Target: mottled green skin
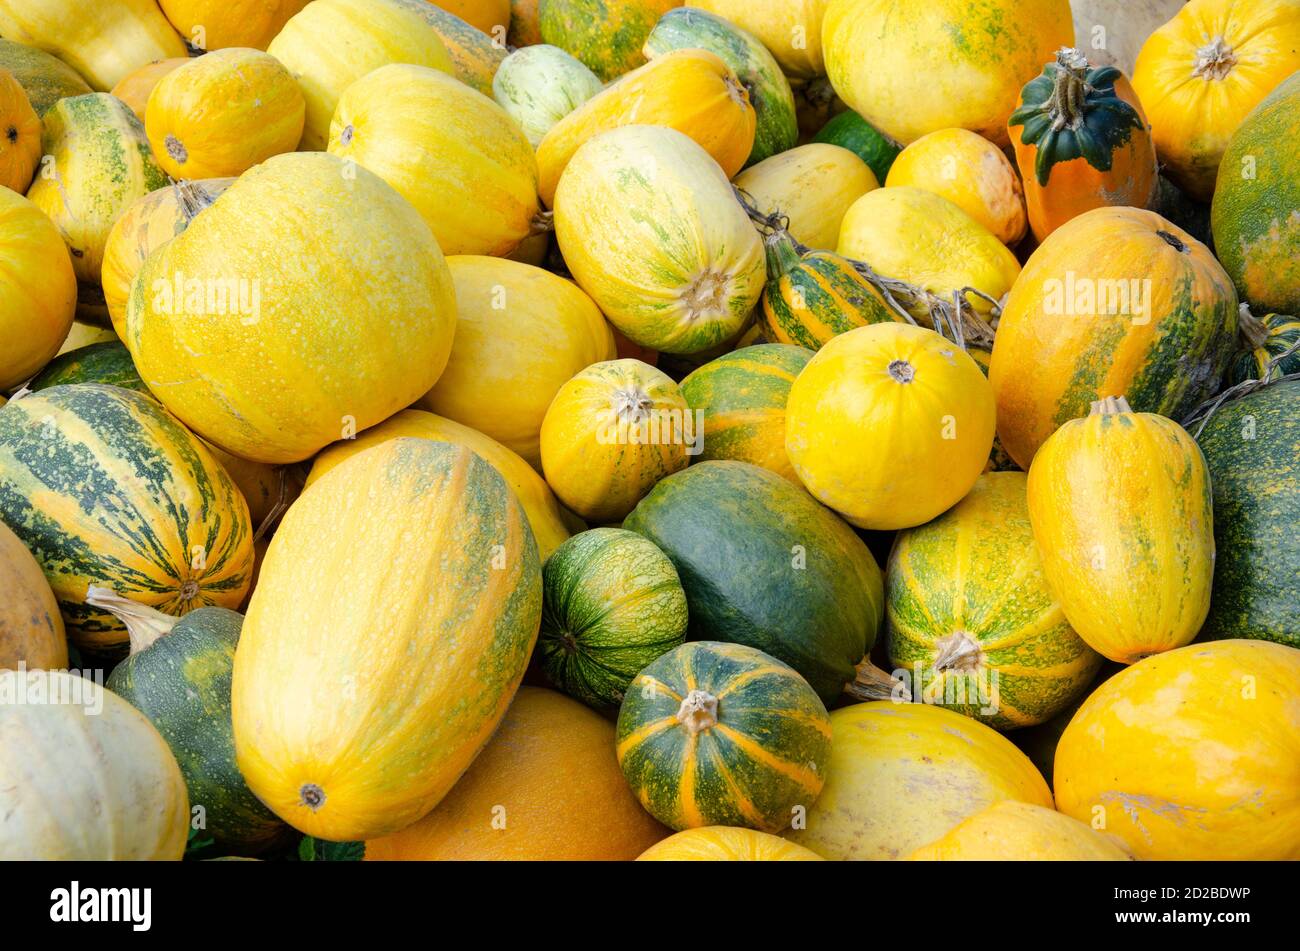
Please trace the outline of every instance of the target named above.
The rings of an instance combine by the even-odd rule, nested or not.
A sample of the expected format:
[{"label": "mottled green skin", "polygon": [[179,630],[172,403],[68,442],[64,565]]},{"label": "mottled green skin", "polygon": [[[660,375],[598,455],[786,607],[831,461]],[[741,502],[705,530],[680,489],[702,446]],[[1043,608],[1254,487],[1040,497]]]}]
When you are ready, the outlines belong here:
[{"label": "mottled green skin", "polygon": [[756,114],[756,129],[754,145],[745,167],[795,147],[799,133],[794,96],[790,84],[776,60],[755,36],[719,16],[693,7],[680,7],[665,14],[651,32],[645,44],[644,53],[649,59],[678,49],[703,49],[716,55],[732,70],[745,88]]},{"label": "mottled green skin", "polygon": [[1270,385],[1220,407],[1197,437],[1210,471],[1213,501],[1216,556],[1210,610],[1199,639],[1258,638],[1300,648],[1300,477],[1300,379]]},{"label": "mottled green skin", "polygon": [[831,118],[816,135],[813,141],[838,145],[855,153],[871,168],[879,183],[883,184],[891,167],[901,148],[878,131],[857,113],[850,110]]},{"label": "mottled green skin", "polygon": [[764,241],[768,279],[763,298],[763,317],[767,334],[816,351],[834,336],[871,323],[889,322],[898,319],[879,294],[845,259],[829,251],[815,250],[800,255],[788,233],[776,232]]},{"label": "mottled green skin", "polygon": [[[675,829],[713,825],[744,826],[774,833],[789,827],[796,806],[811,807],[822,787],[830,754],[830,721],[823,704],[797,672],[764,653],[738,645],[704,641],[688,643],[656,660],[639,675],[620,708],[617,725],[617,750],[621,767],[636,797],[657,820]],[[692,736],[677,715],[690,691],[700,690],[717,699],[717,724]]]},{"label": "mottled green skin", "polygon": [[41,50],[6,39],[0,39],[0,67],[9,70],[24,89],[36,114],[41,117],[61,98],[88,94],[94,91],[76,71],[55,57]]},{"label": "mottled green skin", "polygon": [[122,343],[114,341],[107,341],[72,350],[53,359],[28,386],[33,391],[40,391],[54,386],[79,383],[100,383],[118,386],[149,395],[149,391],[137,372],[129,352]]},{"label": "mottled green skin", "polygon": [[199,834],[210,836],[223,846],[242,852],[257,852],[274,844],[288,828],[251,793],[236,765],[231,708],[231,682],[235,650],[244,617],[229,609],[210,607],[190,612],[152,645],[118,663],[105,685],[143,713],[163,736],[176,758],[188,787],[191,810],[201,805],[206,826]]},{"label": "mottled green skin", "polygon": [[646,62],[641,48],[658,19],[673,4],[659,0],[541,0],[539,7],[540,30],[544,42],[565,50],[579,59],[606,83]]},{"label": "mottled green skin", "polygon": [[648,540],[632,532],[613,528],[598,528],[572,536],[545,561],[542,577],[544,601],[537,655],[549,680],[563,692],[599,710],[612,710],[620,704],[629,683],[650,662],[683,642],[688,622],[686,597],[671,561]]},{"label": "mottled green skin", "polygon": [[784,661],[805,677],[826,704],[834,702],[855,675],[855,666],[873,646],[883,613],[883,586],[880,571],[865,545],[847,524],[789,481],[765,469],[739,461],[713,461],[697,464],[658,483],[625,520],[624,527],[644,535],[666,552],[677,569],[688,599],[691,639],[727,641],[751,646]]},{"label": "mottled green skin", "polygon": [[1232,278],[1241,297],[1258,312],[1300,313],[1300,170],[1297,165],[1297,136],[1300,132],[1300,73],[1296,73],[1274,89],[1242,122],[1231,139],[1220,164],[1211,209],[1211,222],[1217,256]]},{"label": "mottled green skin", "polygon": [[1300,348],[1282,357],[1300,342],[1300,319],[1285,315],[1269,314],[1260,319],[1268,333],[1268,337],[1260,347],[1252,349],[1245,347],[1235,354],[1226,374],[1226,384],[1231,385],[1254,379],[1262,379],[1270,363],[1281,356],[1268,375],[1272,379],[1300,372]]},{"label": "mottled green skin", "polygon": [[518,49],[504,60],[493,78],[493,93],[498,104],[517,121],[535,149],[554,125],[603,89],[600,80],[583,64],[564,50],[544,44]]}]

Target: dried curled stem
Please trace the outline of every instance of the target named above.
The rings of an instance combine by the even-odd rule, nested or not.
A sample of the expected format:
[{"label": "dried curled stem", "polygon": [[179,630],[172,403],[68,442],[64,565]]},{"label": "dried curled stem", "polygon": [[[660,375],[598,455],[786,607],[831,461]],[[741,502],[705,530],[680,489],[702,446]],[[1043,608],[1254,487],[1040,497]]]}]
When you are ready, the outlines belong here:
[{"label": "dried curled stem", "polygon": [[1194,438],[1198,438],[1206,425],[1221,406],[1228,402],[1234,401],[1265,387],[1288,381],[1300,379],[1300,372],[1274,376],[1274,371],[1279,364],[1300,350],[1300,340],[1287,349],[1270,359],[1259,379],[1245,380],[1222,391],[1199,405],[1180,422],[1184,428],[1191,432]]}]

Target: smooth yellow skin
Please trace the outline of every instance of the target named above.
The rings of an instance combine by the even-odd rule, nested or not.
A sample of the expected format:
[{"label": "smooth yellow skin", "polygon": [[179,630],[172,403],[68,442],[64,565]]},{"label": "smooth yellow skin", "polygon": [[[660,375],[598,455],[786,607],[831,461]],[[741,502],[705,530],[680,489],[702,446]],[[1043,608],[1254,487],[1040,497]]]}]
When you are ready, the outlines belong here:
[{"label": "smooth yellow skin", "polygon": [[[869,191],[853,204],[843,218],[837,250],[840,255],[867,263],[882,275],[911,283],[947,299],[965,287],[973,287],[997,301],[1012,288],[1021,270],[1015,255],[987,228],[949,200],[919,187],[899,186]],[[988,313],[992,305],[980,297],[968,295],[967,299],[978,312]]]},{"label": "smooth yellow skin", "polygon": [[1075,714],[1057,746],[1054,773],[1060,811],[1121,838],[1139,858],[1161,860],[1300,860],[1300,650],[1265,641],[1226,640],[1195,644],[1147,658],[1103,683]]},{"label": "smooth yellow skin", "polygon": [[538,267],[498,258],[475,256],[451,256],[447,261],[455,286],[459,317],[451,355],[436,385],[420,399],[419,406],[483,432],[540,469],[540,430],[548,407],[561,386],[587,366],[617,357],[613,332],[595,304],[578,286]]},{"label": "smooth yellow skin", "polygon": [[[676,384],[666,374],[635,359],[623,359],[595,364],[575,376],[559,390],[546,414],[541,431],[541,454],[546,480],[564,505],[589,522],[605,524],[621,521],[659,480],[686,467],[689,460],[681,431],[673,427],[667,417],[652,417],[652,413],[690,414]],[[641,407],[640,412],[628,409],[629,404]],[[683,415],[676,415],[677,426],[682,425]]]},{"label": "smooth yellow skin", "polygon": [[1069,0],[937,0],[901,3],[896,0],[832,0],[823,19],[822,38],[827,73],[839,97],[880,131],[906,145],[937,129],[960,127],[979,133],[999,146],[1010,143],[1006,124],[1024,84],[1034,77],[1061,46],[1074,46],[1074,33]]},{"label": "smooth yellow skin", "polygon": [[304,8],[310,0],[157,0],[160,8],[176,30],[194,45],[206,50],[216,50],[229,47],[246,47],[264,50],[289,19]]},{"label": "smooth yellow skin", "polygon": [[0,777],[0,860],[180,860],[186,845],[190,817],[187,787],[170,748],[145,716],[110,690],[65,671],[27,672],[0,669],[0,695],[17,695],[26,676],[29,701],[37,688],[70,702],[0,703]]},{"label": "smooth yellow skin", "polygon": [[1134,858],[1113,838],[1099,833],[1075,819],[1039,805],[1004,799],[973,815],[934,842],[920,848],[908,858],[914,861],[1129,861]]},{"label": "smooth yellow skin", "polygon": [[[993,393],[974,359],[935,332],[903,323],[883,323],[859,327],[831,339],[804,368],[793,384],[787,404],[786,449],[796,474],[814,496],[858,527],[890,530],[922,524],[951,507],[969,491],[985,465],[993,440],[995,420]],[[903,375],[912,374],[909,382],[901,382],[890,370]]]},{"label": "smooth yellow skin", "polygon": [[[456,310],[452,280],[433,236],[414,208],[372,173],[323,153],[294,153],[276,156],[246,173],[180,235],[149,256],[132,285],[125,341],[145,382],[166,407],[206,439],[238,455],[261,462],[285,463],[305,459],[329,443],[379,422],[418,399],[437,381],[450,353]],[[246,304],[259,292],[259,307],[226,307],[226,313],[207,313],[206,299],[193,308],[189,293],[166,295],[179,275],[208,289],[242,279]]]},{"label": "smooth yellow skin", "polygon": [[175,57],[146,64],[128,74],[112,88],[111,94],[126,103],[141,122],[145,121],[148,100],[153,90],[163,77],[191,61],[190,57]]},{"label": "smooth yellow skin", "polygon": [[723,826],[708,826],[679,832],[650,847],[638,857],[636,861],[823,861],[822,857],[808,849],[774,835],[756,830]]},{"label": "smooth yellow skin", "polygon": [[23,87],[10,71],[0,66],[0,127],[5,133],[0,139],[0,186],[21,194],[26,192],[42,154],[42,122],[35,112]]},{"label": "smooth yellow skin", "polygon": [[1051,809],[1054,801],[1045,781],[1029,759],[1001,734],[965,716],[933,705],[894,702],[886,700],[842,707],[830,713],[833,734],[827,784],[807,815],[807,829],[784,833],[786,838],[832,860],[884,860],[905,858],[992,803],[1009,798]]},{"label": "smooth yellow skin", "polygon": [[342,93],[357,80],[380,67],[394,62],[426,66],[452,75],[452,62],[437,32],[419,12],[418,6],[402,0],[315,0],[288,21],[266,50],[286,67],[298,83],[306,101],[306,116],[300,150],[325,150],[329,139],[330,123]]},{"label": "smooth yellow skin", "polygon": [[146,107],[145,128],[152,150],[163,170],[176,179],[233,177],[276,154],[294,150],[302,134],[306,102],[294,79],[279,61],[265,52],[241,47],[210,52],[165,75],[152,90]]},{"label": "smooth yellow skin", "polygon": [[[1213,193],[1217,171],[1228,141],[1247,114],[1274,88],[1300,67],[1300,4],[1292,0],[1191,0],[1175,16],[1148,37],[1138,56],[1132,83],[1142,102],[1161,163],[1177,183],[1198,201],[1207,202]],[[1216,54],[1211,46],[1217,38],[1228,48]]]},{"label": "smooth yellow skin", "polygon": [[537,164],[530,144],[520,128],[495,102],[441,71],[420,66],[393,64],[379,69],[353,84],[341,97],[330,127],[329,152],[373,171],[413,204],[429,225],[445,254],[509,254],[528,236],[532,220],[538,211]]},{"label": "smooth yellow skin", "polygon": [[39,565],[23,542],[4,524],[0,522],[0,589],[6,593],[0,604],[0,668],[17,669],[20,663],[31,669],[60,669],[68,667],[68,651],[64,625],[57,601]]},{"label": "smooth yellow skin", "polygon": [[834,250],[838,243],[842,219],[849,208],[861,196],[879,187],[873,171],[857,155],[844,148],[826,143],[811,143],[770,157],[741,172],[734,180],[735,185],[749,194],[759,209],[767,214],[778,213],[789,216],[788,230],[795,239],[813,249]]},{"label": "smooth yellow skin", "polygon": [[87,3],[82,0],[0,0],[0,36],[51,53],[72,67],[97,91],[109,91],[127,74],[144,65],[161,59],[188,56],[183,41],[160,11],[155,0],[121,0]]},{"label": "smooth yellow skin", "polygon": [[1029,513],[1047,581],[1072,627],[1092,648],[1113,661],[1131,664],[1148,655],[1189,644],[1208,613],[1215,552],[1209,476],[1202,453],[1192,437],[1173,420],[1150,413],[1095,413],[1066,423],[1038,449],[1028,476]]},{"label": "smooth yellow skin", "polygon": [[6,264],[0,271],[0,341],[0,390],[9,389],[27,380],[41,369],[57,352],[72,327],[77,295],[76,281],[67,248],[56,227],[40,208],[22,196],[0,187],[0,257]]},{"label": "smooth yellow skin", "polygon": [[990,141],[966,129],[954,128],[939,130],[925,135],[908,146],[898,155],[890,169],[885,183],[887,187],[914,186],[947,199],[988,230],[1004,245],[1014,245],[1026,234],[1027,220],[1022,185],[1015,169],[1004,153]]},{"label": "smooth yellow skin", "polygon": [[412,409],[401,411],[378,425],[358,434],[354,439],[340,441],[324,449],[316,456],[306,481],[308,487],[344,461],[372,446],[395,438],[412,437],[452,443],[466,447],[484,459],[503,477],[523,506],[543,560],[570,535],[557,500],[544,480],[525,460],[497,441],[472,428],[426,411]]},{"label": "smooth yellow skin", "polygon": [[719,15],[756,36],[773,55],[789,78],[810,79],[825,75],[822,45],[822,21],[831,0],[698,0],[691,4]]}]

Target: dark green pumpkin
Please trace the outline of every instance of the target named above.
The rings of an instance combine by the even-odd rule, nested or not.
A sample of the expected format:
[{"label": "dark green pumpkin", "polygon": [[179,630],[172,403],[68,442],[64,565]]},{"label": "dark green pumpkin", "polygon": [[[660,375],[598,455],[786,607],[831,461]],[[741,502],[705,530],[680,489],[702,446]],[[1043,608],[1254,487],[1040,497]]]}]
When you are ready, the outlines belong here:
[{"label": "dark green pumpkin", "polygon": [[128,627],[132,651],[111,673],[105,685],[143,713],[158,730],[174,753],[187,785],[192,813],[201,806],[204,826],[198,830],[231,851],[257,853],[276,844],[288,828],[251,793],[236,765],[231,708],[231,682],[235,651],[243,621],[241,614],[220,607],[200,608],[178,619],[119,597],[103,589],[94,589],[89,601],[119,617]]},{"label": "dark green pumpkin", "polygon": [[623,526],[647,537],[667,554],[678,571],[688,600],[691,639],[740,643],[761,650],[794,667],[829,706],[856,676],[855,669],[874,643],[883,615],[883,587],[880,569],[862,541],[847,524],[790,481],[766,469],[740,461],[710,461],[694,465],[659,482],[626,519]]},{"label": "dark green pumpkin", "polygon": [[736,644],[703,641],[684,644],[650,664],[634,681],[623,702],[617,721],[617,758],[632,789],[647,810],[661,822],[677,830],[713,825],[744,826],[774,833],[789,827],[798,807],[808,810],[824,785],[832,735],[828,714],[814,691],[793,669],[760,651]]},{"label": "dark green pumpkin", "polygon": [[552,553],[543,566],[544,607],[537,649],[540,665],[554,686],[595,709],[612,710],[620,704],[629,683],[648,663],[682,643],[687,627],[687,601],[672,562],[652,542],[632,532],[614,528],[597,528],[571,537]]},{"label": "dark green pumpkin", "polygon": [[1197,436],[1211,475],[1216,552],[1210,610],[1200,639],[1258,638],[1300,648],[1300,488],[1300,379],[1267,385],[1243,397],[1221,405]]},{"label": "dark green pumpkin", "polygon": [[29,385],[30,390],[37,391],[58,385],[82,383],[105,383],[151,395],[137,372],[130,354],[126,347],[118,341],[105,341],[72,350],[53,359]]},{"label": "dark green pumpkin", "polygon": [[1265,373],[1272,379],[1300,372],[1300,319],[1288,315],[1268,314],[1260,319],[1251,314],[1248,307],[1243,306],[1240,315],[1242,346],[1229,365],[1226,378],[1228,384],[1232,385],[1248,380],[1265,379]]},{"label": "dark green pumpkin", "polygon": [[883,184],[891,167],[901,148],[877,130],[857,113],[850,110],[839,114],[829,120],[815,136],[813,141],[838,145],[855,153],[872,169],[878,182]]}]

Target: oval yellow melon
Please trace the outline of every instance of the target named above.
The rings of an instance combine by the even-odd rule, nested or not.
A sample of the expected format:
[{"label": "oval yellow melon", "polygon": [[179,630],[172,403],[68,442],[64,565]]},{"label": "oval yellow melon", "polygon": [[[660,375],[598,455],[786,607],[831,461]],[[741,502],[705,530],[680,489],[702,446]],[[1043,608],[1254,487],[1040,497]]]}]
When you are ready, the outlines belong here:
[{"label": "oval yellow melon", "polygon": [[821,857],[810,850],[772,834],[750,829],[724,826],[710,826],[681,831],[652,846],[638,857],[637,861],[822,861]]},{"label": "oval yellow melon", "polygon": [[937,840],[915,851],[909,858],[915,861],[1128,861],[1134,858],[1111,837],[1099,833],[1078,820],[1042,806],[1011,800],[1001,800],[970,817]]},{"label": "oval yellow melon", "polygon": [[111,89],[111,94],[126,103],[141,122],[145,121],[147,103],[150,95],[162,78],[178,68],[191,62],[190,57],[173,57],[149,63],[129,73]]}]

